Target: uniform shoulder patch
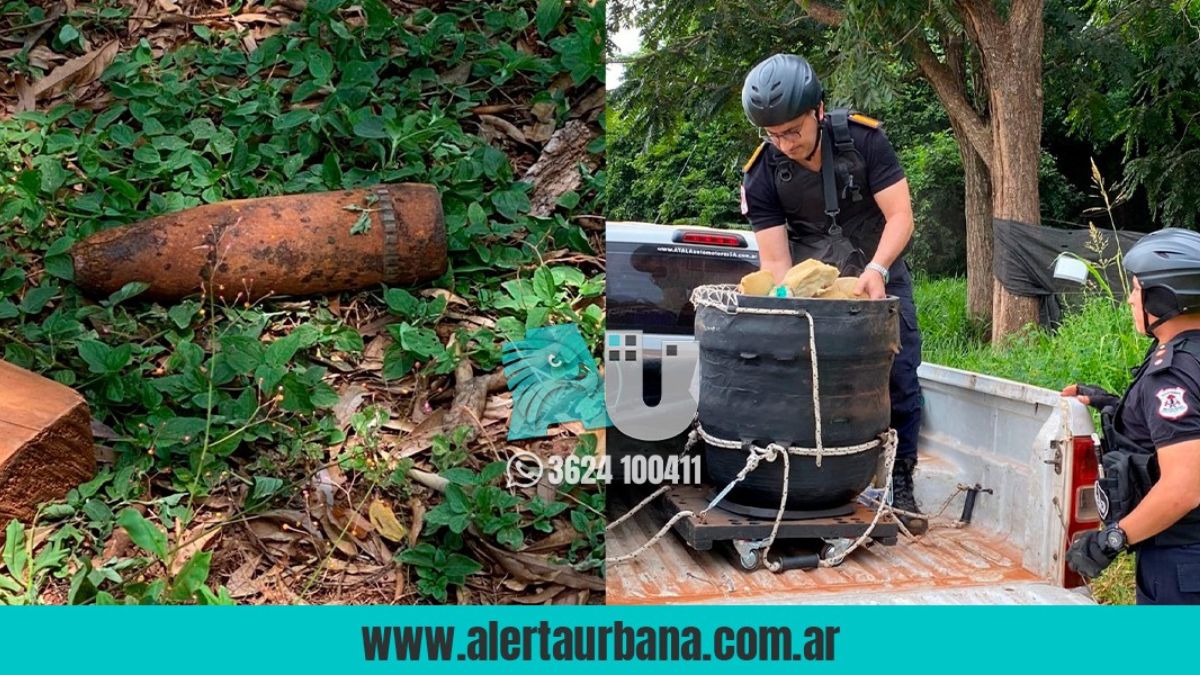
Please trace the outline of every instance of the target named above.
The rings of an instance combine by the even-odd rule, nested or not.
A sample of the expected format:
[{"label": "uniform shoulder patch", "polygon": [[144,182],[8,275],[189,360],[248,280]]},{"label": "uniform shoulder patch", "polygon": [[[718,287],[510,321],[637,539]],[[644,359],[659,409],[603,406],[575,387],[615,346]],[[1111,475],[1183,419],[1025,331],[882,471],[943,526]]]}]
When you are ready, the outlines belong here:
[{"label": "uniform shoulder patch", "polygon": [[866,126],[873,129],[877,129],[881,127],[882,123],[880,120],[858,113],[853,113],[849,116],[849,120],[863,126]]},{"label": "uniform shoulder patch", "polygon": [[767,143],[763,142],[757,147],[743,167],[743,173],[748,172],[758,159]]},{"label": "uniform shoulder patch", "polygon": [[1175,420],[1184,416],[1189,410],[1185,397],[1185,390],[1181,387],[1165,387],[1158,390],[1155,394],[1159,401],[1158,414],[1162,418],[1170,420]]}]

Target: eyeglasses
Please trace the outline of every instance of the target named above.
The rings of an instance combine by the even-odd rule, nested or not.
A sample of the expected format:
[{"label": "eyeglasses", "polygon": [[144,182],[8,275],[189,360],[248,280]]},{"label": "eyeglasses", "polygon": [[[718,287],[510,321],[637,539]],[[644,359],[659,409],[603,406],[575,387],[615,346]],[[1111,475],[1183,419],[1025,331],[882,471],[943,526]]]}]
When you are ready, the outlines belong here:
[{"label": "eyeglasses", "polygon": [[[760,129],[760,137],[773,145],[778,146],[785,140],[792,144],[800,141],[802,137],[802,132],[805,122],[803,121],[791,129],[777,134],[769,132],[764,129]],[[814,119],[816,116],[816,112],[814,109],[812,112]]]}]

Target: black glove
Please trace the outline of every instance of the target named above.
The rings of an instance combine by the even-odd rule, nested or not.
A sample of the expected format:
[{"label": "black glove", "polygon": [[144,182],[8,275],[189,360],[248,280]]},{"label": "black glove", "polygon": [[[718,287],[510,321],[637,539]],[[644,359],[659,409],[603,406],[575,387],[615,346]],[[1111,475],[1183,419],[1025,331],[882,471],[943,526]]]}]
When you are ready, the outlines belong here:
[{"label": "black glove", "polygon": [[1087,396],[1089,399],[1089,406],[1101,411],[1105,408],[1111,406],[1116,406],[1119,401],[1119,397],[1097,386],[1081,384],[1077,384],[1077,395],[1082,396]]},{"label": "black glove", "polygon": [[1074,541],[1067,552],[1067,563],[1069,568],[1089,580],[1098,576],[1116,557],[1119,552],[1106,546],[1102,531],[1090,531]]}]

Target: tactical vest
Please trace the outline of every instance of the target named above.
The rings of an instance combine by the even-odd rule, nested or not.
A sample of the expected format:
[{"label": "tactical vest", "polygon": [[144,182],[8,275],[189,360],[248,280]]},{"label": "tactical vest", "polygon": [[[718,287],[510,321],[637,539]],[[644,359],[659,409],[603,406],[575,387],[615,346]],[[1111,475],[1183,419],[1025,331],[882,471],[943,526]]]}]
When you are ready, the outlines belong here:
[{"label": "tactical vest", "polygon": [[[844,275],[858,276],[877,250],[886,219],[878,208],[865,210],[847,217],[841,216],[843,205],[857,203],[872,196],[867,192],[867,169],[865,160],[854,144],[850,134],[849,125],[851,121],[875,128],[879,122],[851,113],[843,108],[827,111],[822,128],[822,181],[827,221],[823,230],[796,232],[789,228],[793,260],[815,258],[839,267]],[[786,156],[781,156],[774,169],[774,182],[782,210],[790,223],[802,218],[805,195],[791,185],[792,180],[803,168]]]},{"label": "tactical vest", "polygon": [[[1101,414],[1102,434],[1101,478],[1097,480],[1097,504],[1101,518],[1107,524],[1116,524],[1136,507],[1160,477],[1156,448],[1140,446],[1122,432],[1122,417],[1129,393],[1149,369],[1154,351],[1159,346],[1156,342],[1134,376],[1134,382],[1114,408],[1106,408]],[[1193,510],[1162,532],[1146,540],[1138,545],[1177,546],[1200,543],[1200,508]],[[1184,353],[1200,362],[1200,339],[1186,338],[1175,345],[1173,354]]]}]

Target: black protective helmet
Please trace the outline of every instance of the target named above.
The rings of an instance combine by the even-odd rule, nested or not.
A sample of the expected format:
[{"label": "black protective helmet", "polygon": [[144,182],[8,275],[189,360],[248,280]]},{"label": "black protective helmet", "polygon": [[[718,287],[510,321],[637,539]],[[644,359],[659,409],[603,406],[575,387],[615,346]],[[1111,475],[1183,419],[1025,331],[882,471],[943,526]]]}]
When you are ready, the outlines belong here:
[{"label": "black protective helmet", "polygon": [[802,57],[790,54],[776,54],[759,63],[750,71],[745,80],[742,93],[743,108],[750,122],[757,127],[775,126],[792,120],[809,110],[815,109],[823,99],[822,87],[811,65]]},{"label": "black protective helmet", "polygon": [[1160,318],[1148,330],[1177,315],[1200,311],[1200,233],[1177,228],[1167,228],[1145,235],[1124,255],[1123,264],[1126,272],[1136,277],[1142,288],[1143,307],[1145,311]]}]

